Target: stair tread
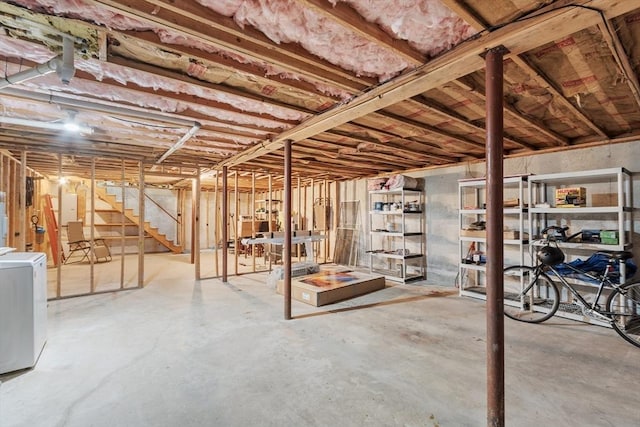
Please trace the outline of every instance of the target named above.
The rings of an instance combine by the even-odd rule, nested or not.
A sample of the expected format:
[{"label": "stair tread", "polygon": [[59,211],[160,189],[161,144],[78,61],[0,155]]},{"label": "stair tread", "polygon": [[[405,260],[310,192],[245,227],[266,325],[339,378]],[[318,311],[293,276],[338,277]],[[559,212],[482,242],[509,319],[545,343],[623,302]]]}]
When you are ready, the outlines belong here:
[{"label": "stair tread", "polygon": [[[115,209],[121,212],[135,224],[131,225],[140,225],[139,216],[135,214],[133,208],[123,208],[123,203],[117,200],[117,196],[113,194],[108,193],[106,189],[100,188],[96,188],[96,192],[100,198],[111,205]],[[173,252],[182,253],[182,246],[176,245],[166,237],[166,234],[160,233],[158,228],[151,225],[150,221],[144,221],[142,225],[146,232],[157,241],[165,246]]]}]

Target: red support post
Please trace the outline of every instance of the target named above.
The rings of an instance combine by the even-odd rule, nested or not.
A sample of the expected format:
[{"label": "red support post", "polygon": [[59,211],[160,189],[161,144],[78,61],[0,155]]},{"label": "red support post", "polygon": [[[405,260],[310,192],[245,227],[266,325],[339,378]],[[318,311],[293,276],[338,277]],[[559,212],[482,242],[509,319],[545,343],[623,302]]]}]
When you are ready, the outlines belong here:
[{"label": "red support post", "polygon": [[292,319],[291,312],[291,272],[292,234],[292,224],[291,220],[292,206],[292,141],[287,139],[284,143],[284,244],[283,248],[284,252],[283,257],[284,279],[284,315],[286,321]]},{"label": "red support post", "polygon": [[486,268],[487,334],[487,425],[493,427],[503,427],[505,422],[504,389],[504,334],[503,301],[503,267],[504,261],[503,242],[503,63],[504,47],[496,47],[488,51],[485,58],[486,64],[486,128],[487,140],[486,144],[487,206],[486,218],[487,222],[487,264]]}]

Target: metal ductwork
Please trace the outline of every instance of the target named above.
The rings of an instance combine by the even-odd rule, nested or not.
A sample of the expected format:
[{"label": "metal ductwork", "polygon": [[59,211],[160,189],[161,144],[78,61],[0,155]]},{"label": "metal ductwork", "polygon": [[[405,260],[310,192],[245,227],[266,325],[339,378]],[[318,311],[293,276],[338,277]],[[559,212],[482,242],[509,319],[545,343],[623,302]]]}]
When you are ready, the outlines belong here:
[{"label": "metal ductwork", "polygon": [[45,63],[24,71],[0,79],[0,90],[9,86],[27,81],[27,80],[56,72],[63,84],[68,85],[75,73],[74,60],[74,40],[69,37],[63,37],[63,53]]},{"label": "metal ductwork", "polygon": [[194,136],[196,132],[201,128],[201,124],[195,121],[194,124],[190,130],[182,137],[159,158],[156,162],[157,165],[163,162],[163,161],[177,150],[183,146],[185,142],[187,142],[190,138]]},{"label": "metal ductwork", "polygon": [[63,37],[63,49],[62,58],[58,57],[59,62],[59,66],[56,70],[56,72],[63,84],[68,85],[75,74],[74,59],[75,50],[74,47],[74,39],[67,37]]}]

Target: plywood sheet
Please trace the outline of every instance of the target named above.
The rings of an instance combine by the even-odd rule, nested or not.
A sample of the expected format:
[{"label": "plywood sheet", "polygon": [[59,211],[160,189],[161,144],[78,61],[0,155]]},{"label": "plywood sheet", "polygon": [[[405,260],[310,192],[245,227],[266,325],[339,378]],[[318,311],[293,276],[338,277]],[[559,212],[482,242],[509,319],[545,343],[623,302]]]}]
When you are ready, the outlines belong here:
[{"label": "plywood sheet", "polygon": [[[303,276],[293,279],[291,293],[293,299],[315,306],[320,306],[351,298],[385,288],[385,280],[383,276],[364,273],[355,271],[324,270],[320,272],[312,275]],[[284,281],[280,280],[277,284],[277,292],[283,295],[284,289]]]}]

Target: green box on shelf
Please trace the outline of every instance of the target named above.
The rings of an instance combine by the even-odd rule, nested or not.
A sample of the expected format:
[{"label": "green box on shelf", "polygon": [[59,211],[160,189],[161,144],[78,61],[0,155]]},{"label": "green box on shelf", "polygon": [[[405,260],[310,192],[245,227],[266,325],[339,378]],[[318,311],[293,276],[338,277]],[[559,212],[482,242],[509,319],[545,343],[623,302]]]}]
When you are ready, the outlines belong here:
[{"label": "green box on shelf", "polygon": [[619,244],[619,236],[618,231],[614,230],[601,230],[600,233],[600,239],[602,244],[616,245]]}]

